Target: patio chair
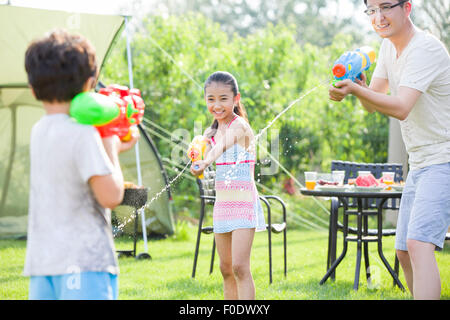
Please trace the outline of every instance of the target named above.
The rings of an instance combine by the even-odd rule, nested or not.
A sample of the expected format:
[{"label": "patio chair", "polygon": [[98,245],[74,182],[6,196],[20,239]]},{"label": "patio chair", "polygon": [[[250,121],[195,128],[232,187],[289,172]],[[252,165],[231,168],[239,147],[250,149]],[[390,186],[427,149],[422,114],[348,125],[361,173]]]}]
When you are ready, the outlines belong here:
[{"label": "patio chair", "polygon": [[[389,163],[359,163],[344,161],[333,160],[331,164],[331,170],[341,170],[345,171],[344,184],[347,184],[349,180],[358,176],[358,171],[370,171],[377,179],[381,177],[382,172],[395,172],[394,181],[399,182],[403,180],[403,169],[401,164]],[[336,257],[336,230],[343,231],[343,226],[338,220],[338,210],[342,205],[337,198],[331,198],[331,211],[329,229],[329,236],[327,260],[327,271]],[[364,205],[365,209],[364,213],[364,222],[367,227],[368,221],[368,215],[372,214],[376,214],[377,205],[381,199],[365,199]],[[383,209],[399,210],[400,200],[392,198],[384,204]],[[369,270],[368,243],[364,242],[364,253],[366,268],[366,275],[370,277]],[[395,229],[383,229],[382,236],[395,236],[397,230]],[[357,208],[357,204],[356,199],[349,199],[348,204],[349,208]],[[399,270],[399,262],[395,253],[395,261],[394,270],[398,276]],[[377,229],[368,229],[367,236],[377,236]],[[357,231],[355,227],[348,227],[348,233],[356,235]],[[335,279],[335,274],[333,274],[331,279]],[[331,220],[335,217],[334,221]]]},{"label": "patio chair", "polygon": [[[265,204],[267,211],[267,219],[266,230],[268,230],[269,268],[269,280],[272,284],[272,232],[278,234],[283,232],[284,264],[284,275],[286,278],[287,272],[287,248],[286,233],[287,229],[286,214],[286,207],[284,202],[280,197],[273,195],[260,195],[259,198]],[[203,226],[204,219],[206,214],[206,209],[207,205],[214,205],[215,199],[215,171],[209,168],[204,171],[204,179],[197,179],[197,182],[199,189],[201,205],[198,230],[194,256],[192,278],[195,278],[197,262],[199,251],[200,240],[202,234],[209,234],[213,233],[213,226]],[[271,214],[271,205],[269,200],[274,200],[281,205],[283,214],[282,223],[272,223]],[[215,241],[213,237],[213,242],[210,266],[210,275],[213,271],[215,251]]]}]

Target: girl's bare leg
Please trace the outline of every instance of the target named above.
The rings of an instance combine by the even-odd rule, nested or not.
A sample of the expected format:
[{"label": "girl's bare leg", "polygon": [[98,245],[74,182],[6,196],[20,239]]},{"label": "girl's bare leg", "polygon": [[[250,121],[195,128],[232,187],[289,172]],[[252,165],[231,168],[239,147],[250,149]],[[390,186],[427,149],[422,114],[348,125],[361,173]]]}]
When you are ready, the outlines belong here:
[{"label": "girl's bare leg", "polygon": [[224,281],[223,287],[224,293],[224,299],[229,300],[238,300],[238,295],[237,286],[232,267],[232,233],[230,232],[228,233],[215,233],[215,238],[217,250],[219,256],[220,262],[220,268]]},{"label": "girl's bare leg", "polygon": [[232,232],[232,247],[231,251],[232,255],[232,270],[237,283],[238,299],[251,300],[255,299],[255,287],[250,268],[250,259],[252,243],[254,238],[255,229],[237,229]]}]

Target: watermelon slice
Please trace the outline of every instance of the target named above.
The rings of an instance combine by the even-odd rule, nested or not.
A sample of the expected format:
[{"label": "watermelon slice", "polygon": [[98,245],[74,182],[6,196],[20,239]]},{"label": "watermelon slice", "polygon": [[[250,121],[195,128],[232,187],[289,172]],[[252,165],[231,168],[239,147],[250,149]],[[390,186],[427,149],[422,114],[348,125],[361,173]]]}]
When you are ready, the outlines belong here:
[{"label": "watermelon slice", "polygon": [[379,184],[378,182],[372,174],[367,174],[369,175],[359,176],[357,177],[355,181],[355,184],[358,186],[367,187],[378,186]]}]

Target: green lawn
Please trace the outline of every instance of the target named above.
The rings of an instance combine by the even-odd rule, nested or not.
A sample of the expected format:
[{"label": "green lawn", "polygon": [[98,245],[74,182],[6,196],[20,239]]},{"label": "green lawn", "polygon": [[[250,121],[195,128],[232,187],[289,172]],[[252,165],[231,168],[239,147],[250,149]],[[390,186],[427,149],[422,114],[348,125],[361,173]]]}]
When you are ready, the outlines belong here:
[{"label": "green lawn", "polygon": [[[352,299],[411,299],[410,294],[392,286],[392,280],[378,256],[375,244],[369,243],[371,264],[374,268],[374,276],[375,288],[368,288],[364,273],[361,273],[359,291],[355,292],[353,286],[356,256],[356,244],[350,243],[346,257],[337,269],[337,278],[335,282],[327,281],[322,287],[319,282],[325,272],[327,237],[327,233],[314,231],[288,230],[288,274],[286,279],[283,275],[282,250],[282,234],[273,235],[273,284],[269,285],[268,264],[267,232],[256,233],[252,254],[252,270],[255,281],[257,299],[313,299],[317,300]],[[191,300],[214,299],[222,299],[222,284],[217,255],[213,274],[209,275],[209,262],[212,239],[212,235],[203,235],[196,278],[191,278],[193,255],[195,242],[196,228],[183,223],[176,237],[149,242],[149,251],[153,259],[138,261],[132,258],[123,258],[119,260],[121,273],[119,279],[119,299],[187,299]],[[22,275],[26,244],[24,240],[0,240],[0,299],[27,299],[28,291],[28,278]],[[442,299],[450,299],[450,248],[436,254],[441,273],[442,289]],[[392,266],[394,259],[394,237],[384,239],[384,252]],[[131,249],[133,244],[130,238],[116,239],[117,249]],[[143,251],[143,244],[141,240],[138,244],[138,253]],[[341,249],[342,235],[339,239],[338,255]],[[405,285],[403,273],[400,278]]]}]

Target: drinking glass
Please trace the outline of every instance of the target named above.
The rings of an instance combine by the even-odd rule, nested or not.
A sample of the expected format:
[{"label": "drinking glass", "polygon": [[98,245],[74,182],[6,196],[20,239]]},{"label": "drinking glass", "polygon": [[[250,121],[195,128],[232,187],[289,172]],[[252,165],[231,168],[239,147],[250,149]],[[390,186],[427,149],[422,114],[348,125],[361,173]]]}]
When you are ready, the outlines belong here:
[{"label": "drinking glass", "polygon": [[387,189],[387,190],[391,190],[390,184],[391,186],[394,182],[394,172],[382,172],[382,175],[383,183],[389,186]]},{"label": "drinking glass", "polygon": [[337,170],[333,171],[332,172],[332,178],[333,182],[337,182],[338,184],[338,186],[342,186],[344,182],[345,175],[345,171]]},{"label": "drinking glass", "polygon": [[317,177],[317,172],[305,172],[305,185],[308,190],[312,190],[315,188]]}]

